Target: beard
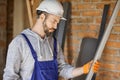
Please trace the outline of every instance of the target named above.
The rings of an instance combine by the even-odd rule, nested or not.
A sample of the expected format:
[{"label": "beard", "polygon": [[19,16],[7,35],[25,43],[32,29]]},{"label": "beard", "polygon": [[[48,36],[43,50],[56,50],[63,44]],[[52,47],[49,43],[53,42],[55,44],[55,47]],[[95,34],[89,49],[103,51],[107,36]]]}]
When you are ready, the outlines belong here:
[{"label": "beard", "polygon": [[49,32],[49,30],[54,30],[56,29],[52,29],[54,28],[49,29],[45,22],[43,22],[43,28],[45,33],[47,37],[51,36],[53,32]]}]

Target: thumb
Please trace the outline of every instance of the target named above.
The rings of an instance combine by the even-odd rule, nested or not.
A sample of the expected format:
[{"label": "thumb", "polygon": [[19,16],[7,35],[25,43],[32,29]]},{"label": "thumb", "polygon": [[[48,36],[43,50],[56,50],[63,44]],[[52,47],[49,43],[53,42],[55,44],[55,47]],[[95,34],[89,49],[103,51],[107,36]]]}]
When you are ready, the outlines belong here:
[{"label": "thumb", "polygon": [[84,65],[83,66],[83,73],[86,74],[88,73],[91,65],[91,61],[89,62]]}]

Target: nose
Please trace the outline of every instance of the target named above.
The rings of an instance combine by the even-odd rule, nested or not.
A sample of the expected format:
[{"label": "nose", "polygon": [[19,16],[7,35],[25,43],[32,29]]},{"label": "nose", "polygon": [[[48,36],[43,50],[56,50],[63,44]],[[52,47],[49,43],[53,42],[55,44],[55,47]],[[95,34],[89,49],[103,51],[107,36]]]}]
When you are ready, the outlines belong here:
[{"label": "nose", "polygon": [[58,25],[58,23],[55,23],[54,28],[55,29],[57,29]]}]

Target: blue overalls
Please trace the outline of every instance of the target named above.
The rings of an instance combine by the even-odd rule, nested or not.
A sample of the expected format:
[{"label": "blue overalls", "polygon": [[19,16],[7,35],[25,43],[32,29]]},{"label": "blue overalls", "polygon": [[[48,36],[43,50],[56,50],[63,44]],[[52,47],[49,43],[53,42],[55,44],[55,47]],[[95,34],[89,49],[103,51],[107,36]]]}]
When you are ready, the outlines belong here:
[{"label": "blue overalls", "polygon": [[22,34],[27,42],[29,46],[33,57],[35,61],[34,66],[33,72],[32,75],[31,80],[58,80],[58,70],[57,55],[57,43],[55,37],[54,40],[54,59],[50,61],[38,61],[37,59],[37,55],[35,51],[32,46],[32,45],[26,35],[22,33]]}]

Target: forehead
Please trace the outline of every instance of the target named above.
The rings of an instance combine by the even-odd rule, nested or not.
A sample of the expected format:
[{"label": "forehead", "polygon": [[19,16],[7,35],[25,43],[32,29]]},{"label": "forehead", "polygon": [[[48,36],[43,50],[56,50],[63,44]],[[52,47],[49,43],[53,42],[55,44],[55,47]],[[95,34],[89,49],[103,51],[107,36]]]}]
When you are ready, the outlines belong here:
[{"label": "forehead", "polygon": [[59,21],[60,19],[60,17],[52,14],[49,14],[48,19],[51,19]]}]

